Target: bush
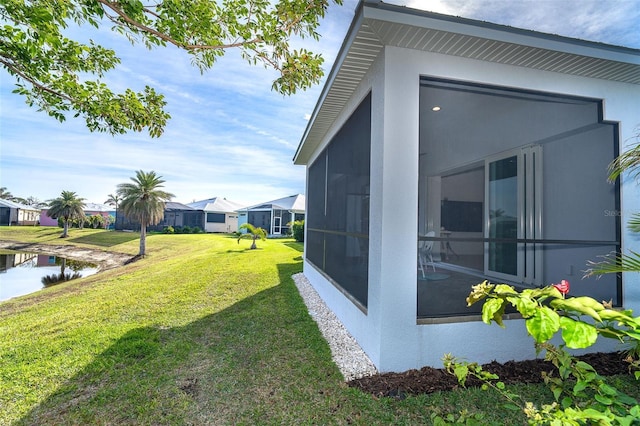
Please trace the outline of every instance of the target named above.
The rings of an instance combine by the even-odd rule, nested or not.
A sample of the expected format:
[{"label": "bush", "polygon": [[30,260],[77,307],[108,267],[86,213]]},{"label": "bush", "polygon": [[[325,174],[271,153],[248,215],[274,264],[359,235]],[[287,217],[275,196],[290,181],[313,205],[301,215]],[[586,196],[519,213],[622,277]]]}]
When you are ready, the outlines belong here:
[{"label": "bush", "polygon": [[[640,417],[640,405],[638,401],[605,382],[592,366],[575,358],[564,348],[583,349],[592,346],[599,336],[615,339],[629,345],[629,362],[636,379],[640,379],[640,361],[630,355],[637,354],[640,346],[640,318],[634,318],[631,310],[614,310],[610,303],[601,303],[590,297],[565,297],[569,290],[569,284],[565,279],[561,283],[541,288],[520,290],[505,284],[492,284],[486,281],[473,287],[467,300],[468,306],[483,300],[482,315],[483,321],[488,324],[494,322],[503,327],[502,317],[507,306],[515,308],[523,317],[529,335],[534,339],[536,352],[545,352],[545,359],[556,367],[557,374],[544,375],[544,381],[556,401],[550,404],[527,401],[518,394],[506,389],[497,375],[489,373],[476,363],[462,361],[449,354],[443,358],[447,371],[456,376],[463,386],[468,377],[474,377],[483,382],[483,389],[491,388],[502,394],[507,402],[506,408],[523,411],[531,425],[572,425],[595,424],[610,425],[614,424],[627,425],[635,424]],[[549,342],[557,333],[564,343],[557,346]],[[439,424],[447,424],[444,419],[438,418]]]},{"label": "bush", "polygon": [[192,227],[188,226],[176,226],[175,228],[171,226],[168,226],[164,228],[163,233],[168,234],[197,234],[205,232],[201,229],[202,228],[196,226]]},{"label": "bush", "polygon": [[294,221],[291,226],[292,232],[294,239],[298,242],[304,242],[304,220],[297,220],[299,221]]}]

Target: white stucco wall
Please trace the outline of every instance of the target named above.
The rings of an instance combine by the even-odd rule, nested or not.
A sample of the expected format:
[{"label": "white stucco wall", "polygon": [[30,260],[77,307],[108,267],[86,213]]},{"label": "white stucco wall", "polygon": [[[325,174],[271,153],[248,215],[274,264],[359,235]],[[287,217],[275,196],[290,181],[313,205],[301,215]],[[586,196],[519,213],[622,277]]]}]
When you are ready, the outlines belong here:
[{"label": "white stucco wall", "polygon": [[[535,356],[532,340],[527,336],[522,320],[508,320],[506,329],[477,322],[430,324],[416,324],[416,285],[418,181],[419,80],[422,75],[479,83],[595,98],[605,100],[604,119],[621,123],[621,145],[631,145],[634,128],[640,124],[640,86],[560,74],[392,47],[386,47],[324,140],[316,155],[323,149],[368,91],[372,89],[372,126],[369,285],[367,313],[361,311],[309,264],[305,262],[305,274],[329,306],[342,321],[381,371],[401,371],[426,365],[442,367],[441,357],[446,353],[480,362],[529,359]],[[640,187],[627,178],[622,182],[622,220],[624,225],[632,213],[640,211]],[[640,313],[640,276],[627,274],[624,278],[623,296],[625,307]],[[640,238],[629,233],[625,228],[623,232],[623,249],[640,251]],[[593,350],[614,349],[612,342],[603,342]]]},{"label": "white stucco wall", "polygon": [[212,233],[227,233],[236,232],[238,228],[238,215],[234,213],[234,214],[225,213],[225,223],[210,223],[206,222],[206,211],[205,213],[205,232]]}]

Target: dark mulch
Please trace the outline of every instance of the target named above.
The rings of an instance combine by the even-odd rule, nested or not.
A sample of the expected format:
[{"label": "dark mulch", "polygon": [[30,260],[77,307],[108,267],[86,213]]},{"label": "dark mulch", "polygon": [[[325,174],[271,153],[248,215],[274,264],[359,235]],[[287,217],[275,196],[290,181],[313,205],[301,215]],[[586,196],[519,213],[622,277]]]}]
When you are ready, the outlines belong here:
[{"label": "dark mulch", "polygon": [[[353,380],[349,382],[349,386],[354,387],[378,397],[392,397],[401,398],[407,395],[413,395],[453,390],[460,387],[455,376],[448,373],[443,369],[437,369],[429,367],[424,367],[419,370],[410,370],[400,373],[385,373]],[[542,372],[550,373],[555,371],[555,367],[551,363],[541,359],[524,361],[510,361],[503,364],[495,362],[483,365],[484,370],[497,374],[502,382],[506,384],[523,383],[539,383],[543,381]],[[629,363],[624,360],[626,355],[619,352],[613,353],[599,353],[583,355],[577,358],[590,364],[600,375],[605,376],[624,374],[630,374]],[[478,386],[482,384],[476,379],[469,378],[466,383],[466,387]]]}]

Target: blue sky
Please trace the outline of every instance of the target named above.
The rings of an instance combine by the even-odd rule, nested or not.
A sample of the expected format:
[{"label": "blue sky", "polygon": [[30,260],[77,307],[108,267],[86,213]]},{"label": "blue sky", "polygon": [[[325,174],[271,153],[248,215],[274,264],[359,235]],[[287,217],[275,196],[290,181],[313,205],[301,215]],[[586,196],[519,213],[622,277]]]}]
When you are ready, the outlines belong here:
[{"label": "blue sky", "polygon": [[[162,137],[153,140],[143,132],[115,136],[87,131],[83,120],[71,117],[61,123],[27,106],[22,97],[12,94],[13,80],[4,70],[0,71],[0,186],[5,187],[15,196],[32,196],[45,200],[57,197],[63,189],[73,191],[90,202],[102,203],[118,184],[129,180],[136,170],[155,171],[166,180],[165,189],[175,194],[174,201],[185,203],[218,196],[249,205],[304,192],[304,167],[292,165],[292,158],[321,90],[322,84],[287,98],[271,90],[274,72],[249,65],[231,50],[210,70],[202,74],[190,62],[189,55],[172,48],[148,50],[141,46],[132,46],[124,39],[106,28],[96,32],[81,28],[72,30],[72,35],[81,38],[92,38],[116,50],[123,63],[103,80],[118,92],[128,88],[139,91],[148,84],[166,96],[167,109],[172,116]],[[390,3],[544,32],[640,49],[640,0],[395,0]],[[356,0],[344,0],[344,6],[331,6],[319,31],[322,35],[321,41],[305,40],[305,46],[325,57],[325,71],[329,72],[353,16]]]}]

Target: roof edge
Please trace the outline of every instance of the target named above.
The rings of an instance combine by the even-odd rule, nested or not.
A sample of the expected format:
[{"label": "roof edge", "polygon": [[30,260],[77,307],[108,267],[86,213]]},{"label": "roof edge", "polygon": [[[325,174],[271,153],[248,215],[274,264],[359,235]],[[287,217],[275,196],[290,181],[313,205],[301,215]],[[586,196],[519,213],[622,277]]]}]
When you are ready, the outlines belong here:
[{"label": "roof edge", "polygon": [[336,76],[338,71],[342,65],[352,43],[356,36],[364,18],[364,6],[366,2],[360,0],[358,5],[355,10],[353,18],[344,40],[338,53],[331,69],[327,76],[324,86],[316,104],[299,143],[293,158],[293,163],[297,165],[303,164],[297,162],[303,143],[312,127],[323,103],[326,98]]},{"label": "roof edge", "polygon": [[[425,27],[425,20],[430,23],[429,28],[484,38],[529,46],[555,50],[561,46],[574,46],[574,49],[563,49],[564,52],[616,61],[640,64],[640,49],[580,39],[500,24],[428,11],[376,1],[369,0],[365,2],[364,18],[379,19],[390,22]],[[593,56],[597,51],[610,53],[611,57]],[[518,36],[514,39],[505,37],[504,35]],[[456,27],[452,30],[451,23]],[[539,43],[544,41],[544,45]]]}]

